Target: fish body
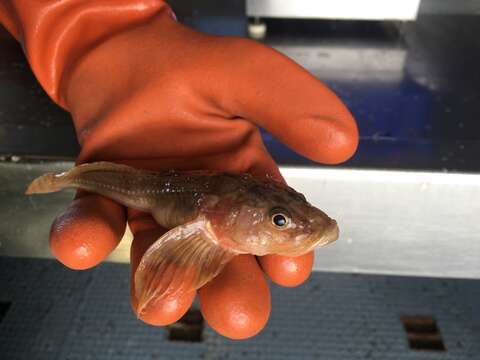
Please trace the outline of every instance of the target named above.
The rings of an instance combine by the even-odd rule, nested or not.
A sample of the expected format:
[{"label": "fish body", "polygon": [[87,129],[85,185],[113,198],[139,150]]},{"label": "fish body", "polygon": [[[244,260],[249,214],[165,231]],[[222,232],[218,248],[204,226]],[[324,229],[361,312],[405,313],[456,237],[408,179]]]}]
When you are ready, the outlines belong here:
[{"label": "fish body", "polygon": [[78,188],[105,196],[125,206],[150,213],[160,226],[170,230],[161,237],[146,251],[135,273],[135,292],[139,303],[137,313],[141,312],[150,301],[176,291],[186,291],[199,288],[217,275],[220,271],[235,255],[247,253],[260,256],[270,254],[297,256],[307,253],[316,247],[325,245],[338,239],[338,227],[335,221],[307,202],[304,196],[288,186],[271,180],[255,178],[248,174],[234,174],[210,171],[173,171],[153,172],[107,162],[98,162],[80,165],[62,174],[48,173],[34,180],[27,189],[26,194],[55,192],[67,188]]}]

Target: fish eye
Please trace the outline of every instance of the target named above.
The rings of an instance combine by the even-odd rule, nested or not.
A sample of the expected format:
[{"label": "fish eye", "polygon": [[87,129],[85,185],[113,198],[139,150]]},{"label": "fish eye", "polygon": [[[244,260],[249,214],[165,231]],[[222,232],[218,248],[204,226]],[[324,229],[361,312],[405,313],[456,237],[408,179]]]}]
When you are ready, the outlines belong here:
[{"label": "fish eye", "polygon": [[287,212],[282,209],[273,209],[271,215],[271,221],[274,226],[279,229],[283,229],[286,228],[290,221],[290,217]]}]

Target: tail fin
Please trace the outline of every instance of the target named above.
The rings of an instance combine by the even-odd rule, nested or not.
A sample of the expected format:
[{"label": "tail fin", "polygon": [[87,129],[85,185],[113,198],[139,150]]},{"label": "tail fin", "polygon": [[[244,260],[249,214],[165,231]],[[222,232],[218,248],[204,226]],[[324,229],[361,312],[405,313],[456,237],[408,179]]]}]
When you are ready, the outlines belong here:
[{"label": "tail fin", "polygon": [[26,190],[25,194],[46,193],[56,192],[70,186],[74,181],[76,179],[83,174],[91,172],[99,171],[122,172],[136,172],[140,170],[128,166],[107,162],[97,162],[93,163],[88,163],[77,166],[64,173],[58,174],[52,173],[48,173],[39,177],[32,182]]},{"label": "tail fin", "polygon": [[57,174],[53,173],[48,173],[41,176],[32,181],[32,182],[28,187],[25,194],[48,193],[60,191],[69,185],[71,181],[71,178],[68,173]]}]

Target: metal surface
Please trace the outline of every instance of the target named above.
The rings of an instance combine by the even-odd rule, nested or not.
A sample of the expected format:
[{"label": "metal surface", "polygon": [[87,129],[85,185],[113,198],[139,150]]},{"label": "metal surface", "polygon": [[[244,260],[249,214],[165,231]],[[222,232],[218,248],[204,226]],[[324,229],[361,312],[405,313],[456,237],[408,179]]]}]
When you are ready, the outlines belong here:
[{"label": "metal surface", "polygon": [[381,20],[415,20],[421,0],[384,1],[386,0],[365,0],[361,1],[353,0],[324,0],[320,1],[304,0],[247,0],[247,15],[254,17],[306,18],[329,19]]},{"label": "metal surface", "polygon": [[[480,22],[476,16],[430,16],[422,15],[414,22],[398,26],[392,23],[267,20],[269,30],[265,42],[289,56],[331,87],[348,106],[359,124],[360,142],[357,153],[342,167],[470,172],[479,172],[480,135],[480,108],[476,101],[480,96],[480,73],[477,69],[480,58],[480,43],[469,34],[480,31]],[[266,133],[264,137],[268,148],[277,162],[284,165],[316,166],[312,162],[291,151]],[[288,34],[299,34],[294,38]]]},{"label": "metal surface", "polygon": [[[73,192],[66,191],[50,194],[50,196],[33,197],[24,195],[25,187],[31,180],[45,172],[61,172],[73,166],[73,162],[44,162],[40,163],[23,163],[19,164],[9,163],[0,163],[0,221],[0,255],[23,257],[51,258],[51,254],[48,245],[48,238],[51,223],[58,214],[69,205],[73,198]],[[129,244],[132,239],[128,229],[122,243],[109,258],[110,261],[123,262],[129,262]]]},{"label": "metal surface", "polygon": [[[478,303],[480,292],[480,281],[321,273],[314,273],[304,285],[293,289],[270,285],[272,309],[267,327],[256,336],[245,341],[234,341],[221,337],[205,324],[202,342],[169,341],[168,328],[146,325],[137,319],[131,309],[129,293],[129,266],[116,264],[103,264],[87,271],[70,271],[58,262],[35,259],[15,259],[1,258],[0,263],[0,304],[9,303],[10,307],[0,324],[0,352],[2,360],[181,360],[238,360],[244,359],[281,360],[361,360],[478,360],[480,351],[480,313]],[[415,351],[410,348],[401,320],[403,315],[426,315],[435,318],[447,352]]]},{"label": "metal surface", "polygon": [[476,15],[480,14],[480,2],[477,0],[457,0],[453,1],[449,0],[421,0],[419,12],[421,13],[436,14],[465,14]]},{"label": "metal surface", "polygon": [[367,273],[473,278],[480,278],[480,223],[478,219],[480,212],[480,175],[390,171],[284,168],[282,172],[290,185],[305,193],[312,202],[325,210],[340,223],[341,237],[334,245],[317,250],[315,270],[341,271]]},{"label": "metal surface", "polygon": [[[338,220],[341,231],[340,239],[334,244],[318,250],[314,269],[342,272],[387,274],[440,277],[480,278],[480,223],[477,218],[480,213],[480,175],[365,170],[289,168],[280,168],[289,184],[305,194],[310,201]],[[27,197],[22,194],[30,180],[46,171],[62,171],[70,167],[72,163],[60,163],[28,164],[0,164],[0,212],[1,236],[0,256],[50,257],[48,246],[48,234],[50,225],[56,215],[69,204],[73,194],[68,192]],[[128,233],[108,260],[117,262],[128,262],[131,237]]]},{"label": "metal surface", "polygon": [[339,44],[328,44],[312,46],[307,43],[290,45],[286,44],[277,44],[273,42],[271,46],[319,76],[324,81],[350,81],[354,78],[357,82],[374,81],[380,84],[386,84],[399,83],[403,79],[406,59],[407,55],[407,49],[396,46],[385,46],[385,44],[347,44],[343,45]]}]

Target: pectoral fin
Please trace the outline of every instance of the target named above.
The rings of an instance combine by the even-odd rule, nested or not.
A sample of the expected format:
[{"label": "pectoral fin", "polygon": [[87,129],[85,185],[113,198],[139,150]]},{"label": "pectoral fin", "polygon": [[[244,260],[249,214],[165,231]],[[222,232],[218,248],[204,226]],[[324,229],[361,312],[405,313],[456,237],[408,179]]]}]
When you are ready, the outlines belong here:
[{"label": "pectoral fin", "polygon": [[138,316],[150,301],[183,291],[187,291],[199,288],[215,277],[233,257],[235,253],[219,245],[214,235],[207,227],[204,219],[199,219],[179,226],[167,232],[150,247],[143,256],[135,274],[135,294],[138,301],[137,314]]}]

